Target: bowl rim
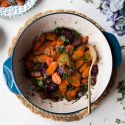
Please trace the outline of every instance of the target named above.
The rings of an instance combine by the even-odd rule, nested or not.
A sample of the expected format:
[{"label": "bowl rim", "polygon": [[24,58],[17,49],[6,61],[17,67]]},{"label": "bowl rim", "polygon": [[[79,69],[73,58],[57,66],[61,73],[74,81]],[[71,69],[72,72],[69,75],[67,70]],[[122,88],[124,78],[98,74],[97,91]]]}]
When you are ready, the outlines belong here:
[{"label": "bowl rim", "polygon": [[[56,11],[51,10],[53,11],[48,11],[44,13],[40,13],[34,16],[27,21],[26,22],[22,28],[21,26],[22,30],[21,28],[19,32],[18,33],[16,38],[15,36],[15,40],[16,42],[14,48],[13,46],[12,61],[12,72],[13,70],[14,71],[13,69],[14,65],[13,67],[14,60],[13,62],[13,56],[15,52],[16,46],[20,38],[27,29],[30,26],[38,20],[45,17],[56,14],[69,14],[73,15],[78,16],[85,19],[94,25],[95,25],[102,34],[106,40],[107,41],[107,40],[102,32],[103,31],[104,31],[98,24],[91,19],[85,15],[81,13],[75,12],[77,11],[65,10],[54,10]],[[33,103],[33,102],[29,100],[29,98],[25,95],[23,93],[20,89],[16,83],[18,83],[15,79],[14,77],[15,82],[15,83],[17,86],[20,92],[24,98],[36,108],[48,113],[58,115],[69,115],[78,113],[83,110],[87,109],[87,107],[80,109],[76,111],[65,113],[58,113],[50,111],[44,110],[46,109],[41,108]],[[112,68],[110,77],[109,81],[101,95],[92,103],[90,104],[92,105],[98,101],[101,97],[105,91],[111,79],[111,78],[113,71],[113,58],[111,49],[109,43],[107,42],[109,47],[111,52],[112,64]],[[14,72],[13,73],[13,77],[14,76]]]}]

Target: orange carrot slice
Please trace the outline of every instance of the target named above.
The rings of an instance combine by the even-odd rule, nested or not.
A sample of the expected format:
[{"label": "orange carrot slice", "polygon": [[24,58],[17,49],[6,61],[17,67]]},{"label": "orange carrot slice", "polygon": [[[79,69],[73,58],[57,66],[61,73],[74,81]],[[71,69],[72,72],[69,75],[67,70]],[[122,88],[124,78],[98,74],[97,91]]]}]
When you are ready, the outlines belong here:
[{"label": "orange carrot slice", "polygon": [[70,101],[75,99],[76,97],[76,93],[77,95],[76,91],[72,90],[69,90],[68,92],[67,90],[66,97],[69,101],[70,99]]},{"label": "orange carrot slice", "polygon": [[78,68],[79,68],[83,65],[84,61],[85,60],[79,59],[81,60],[76,61],[75,65],[77,69]]},{"label": "orange carrot slice", "polygon": [[58,40],[57,39],[56,46],[60,46],[64,44],[64,41]]},{"label": "orange carrot slice", "polygon": [[75,87],[79,87],[80,86],[80,82],[78,78],[76,77],[78,76],[71,76],[71,84]]},{"label": "orange carrot slice", "polygon": [[86,46],[82,45],[80,46],[79,46],[73,54],[72,59],[75,61],[81,58],[82,57],[83,57],[85,49],[85,47]]},{"label": "orange carrot slice", "polygon": [[67,45],[66,48],[66,52],[70,53],[69,52],[71,53],[74,47],[71,45]]},{"label": "orange carrot slice", "polygon": [[58,63],[56,62],[52,62],[49,66],[46,72],[46,76],[47,74],[48,76],[53,74],[53,73],[56,69],[58,65]]},{"label": "orange carrot slice", "polygon": [[52,74],[52,79],[55,84],[61,84],[61,79],[57,72],[56,72]]},{"label": "orange carrot slice", "polygon": [[57,36],[53,33],[47,33],[46,39],[51,40],[52,41],[57,40]]},{"label": "orange carrot slice", "polygon": [[84,63],[80,69],[79,68],[79,72],[81,72],[81,73],[86,69],[87,65],[87,63]]},{"label": "orange carrot slice", "polygon": [[67,90],[67,85],[69,85],[68,81],[66,80],[62,80],[61,84],[59,84],[59,90],[64,97],[65,95],[65,94]]},{"label": "orange carrot slice", "polygon": [[88,78],[84,78],[86,79],[82,79],[82,84],[84,85],[88,85]]},{"label": "orange carrot slice", "polygon": [[53,58],[49,57],[47,60],[47,62],[46,62],[48,66],[53,62]]},{"label": "orange carrot slice", "polygon": [[86,68],[82,74],[82,78],[85,78],[89,76],[89,74],[90,66],[86,67]]},{"label": "orange carrot slice", "polygon": [[47,61],[50,57],[46,55],[39,55],[41,56],[37,56],[32,60],[36,63],[38,62],[41,63],[47,63]]},{"label": "orange carrot slice", "polygon": [[41,44],[42,43],[45,41],[46,35],[45,34],[41,34],[38,40]]},{"label": "orange carrot slice", "polygon": [[33,50],[37,50],[43,45],[38,41],[34,43]]}]

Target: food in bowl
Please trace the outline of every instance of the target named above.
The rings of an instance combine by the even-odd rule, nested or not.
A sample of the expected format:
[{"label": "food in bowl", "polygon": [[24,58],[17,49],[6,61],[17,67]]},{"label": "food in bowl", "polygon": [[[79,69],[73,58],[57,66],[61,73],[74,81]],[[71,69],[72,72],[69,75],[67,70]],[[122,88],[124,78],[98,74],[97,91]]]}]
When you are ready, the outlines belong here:
[{"label": "food in bowl", "polygon": [[[58,101],[64,99],[64,98],[69,101],[76,100],[80,99],[80,98],[86,94],[88,81],[89,72],[92,61],[91,55],[89,49],[89,38],[88,36],[84,36],[78,32],[76,30],[63,27],[59,27],[54,30],[54,31],[42,33],[39,38],[34,41],[31,49],[24,57],[24,63],[25,71],[26,75],[30,78],[37,91],[42,99],[49,99],[53,101]],[[97,64],[93,66],[91,74],[92,76],[92,85],[95,85],[98,72],[98,68]]]},{"label": "food in bowl", "polygon": [[0,0],[0,7],[9,7],[10,6],[18,4],[16,5],[22,5],[20,6],[24,5],[26,0]]}]

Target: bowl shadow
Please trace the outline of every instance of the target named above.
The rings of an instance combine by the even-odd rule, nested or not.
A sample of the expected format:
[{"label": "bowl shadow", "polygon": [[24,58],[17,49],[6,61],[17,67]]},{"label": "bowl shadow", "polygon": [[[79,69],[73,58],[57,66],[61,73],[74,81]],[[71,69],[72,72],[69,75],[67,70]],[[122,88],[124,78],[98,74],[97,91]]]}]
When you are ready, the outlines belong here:
[{"label": "bowl shadow", "polygon": [[1,27],[0,28],[0,49],[1,51],[4,47],[6,43],[6,38],[5,33]]}]

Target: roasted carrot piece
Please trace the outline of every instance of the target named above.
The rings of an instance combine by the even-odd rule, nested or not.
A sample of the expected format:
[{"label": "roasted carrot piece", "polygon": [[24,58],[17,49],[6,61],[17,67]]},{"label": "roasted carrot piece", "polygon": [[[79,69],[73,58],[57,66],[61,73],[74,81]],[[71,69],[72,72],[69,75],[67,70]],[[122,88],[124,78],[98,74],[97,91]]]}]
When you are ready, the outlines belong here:
[{"label": "roasted carrot piece", "polygon": [[80,80],[76,77],[78,76],[71,76],[71,84],[75,87],[79,87],[80,85]]},{"label": "roasted carrot piece", "polygon": [[[43,44],[41,44],[41,46],[37,49],[34,51],[33,52],[34,55],[39,55],[44,54],[45,50],[45,49],[49,47],[49,44],[47,43]],[[34,47],[33,46],[33,48],[34,48]]]},{"label": "roasted carrot piece", "polygon": [[85,49],[85,47],[86,46],[82,45],[80,46],[79,46],[73,54],[72,58],[74,61],[78,60],[82,57],[83,57]]},{"label": "roasted carrot piece", "polygon": [[76,68],[80,68],[83,64],[84,62],[85,61],[81,59],[75,62],[75,64]]},{"label": "roasted carrot piece", "polygon": [[64,41],[61,40],[57,40],[56,45],[56,46],[60,46],[64,44]]},{"label": "roasted carrot piece", "polygon": [[85,78],[89,76],[89,74],[90,66],[86,67],[87,68],[83,71],[82,75],[82,78]]},{"label": "roasted carrot piece", "polygon": [[43,63],[47,63],[47,61],[50,57],[46,55],[39,55],[41,56],[36,56],[33,60],[34,63],[38,63],[36,62]]},{"label": "roasted carrot piece", "polygon": [[53,33],[47,33],[46,39],[51,40],[52,41],[57,40],[57,36]]},{"label": "roasted carrot piece", "polygon": [[49,47],[44,50],[44,54],[47,55],[51,56],[51,48]]},{"label": "roasted carrot piece", "polygon": [[48,76],[53,74],[53,73],[56,69],[58,65],[58,63],[56,62],[52,62],[49,66],[46,72],[46,76],[47,74]]},{"label": "roasted carrot piece", "polygon": [[51,47],[55,47],[57,43],[57,41],[55,40],[48,43],[50,44],[47,46]]},{"label": "roasted carrot piece", "polygon": [[81,74],[77,71],[74,72],[74,77],[75,75],[78,79],[79,81],[81,78]]},{"label": "roasted carrot piece", "polygon": [[39,41],[38,41],[34,43],[33,49],[34,51],[39,49],[42,45]]},{"label": "roasted carrot piece", "polygon": [[53,58],[49,57],[47,60],[47,62],[46,62],[48,66],[53,62]]},{"label": "roasted carrot piece", "polygon": [[60,54],[60,55],[58,59],[58,62],[61,64],[67,64],[69,67],[70,63],[69,57],[67,53],[64,53]]},{"label": "roasted carrot piece", "polygon": [[77,94],[80,90],[80,87],[78,87],[73,90],[76,91]]},{"label": "roasted carrot piece", "polygon": [[65,51],[69,53],[70,52],[71,53],[74,47],[71,45],[67,45],[65,49],[67,50]]},{"label": "roasted carrot piece", "polygon": [[87,36],[82,36],[82,42],[83,44],[87,44],[88,43],[89,37]]},{"label": "roasted carrot piece", "polygon": [[0,7],[8,7],[12,5],[7,1],[0,1]]},{"label": "roasted carrot piece", "polygon": [[66,98],[71,101],[72,100],[74,100],[75,99],[77,94],[80,90],[80,87],[78,87],[72,90],[68,90],[66,94]]},{"label": "roasted carrot piece", "polygon": [[52,74],[52,79],[55,84],[61,84],[61,79],[57,72],[56,72]]},{"label": "roasted carrot piece", "polygon": [[45,41],[46,36],[45,32],[44,34],[41,34],[38,40],[41,44],[42,43]]},{"label": "roasted carrot piece", "polygon": [[84,61],[87,62],[91,62],[92,58],[89,50],[87,50],[84,55],[83,58]]},{"label": "roasted carrot piece", "polygon": [[67,80],[63,80],[61,83],[60,85],[59,83],[59,90],[64,97],[67,90],[68,81]]},{"label": "roasted carrot piece", "polygon": [[88,85],[88,78],[83,79],[81,80],[83,85]]},{"label": "roasted carrot piece", "polygon": [[79,72],[81,72],[81,73],[86,69],[87,65],[87,63],[84,63],[80,69],[79,68]]},{"label": "roasted carrot piece", "polygon": [[70,101],[75,99],[76,97],[77,92],[74,90],[69,90],[68,92],[67,90],[66,97],[69,101],[70,99]]}]

